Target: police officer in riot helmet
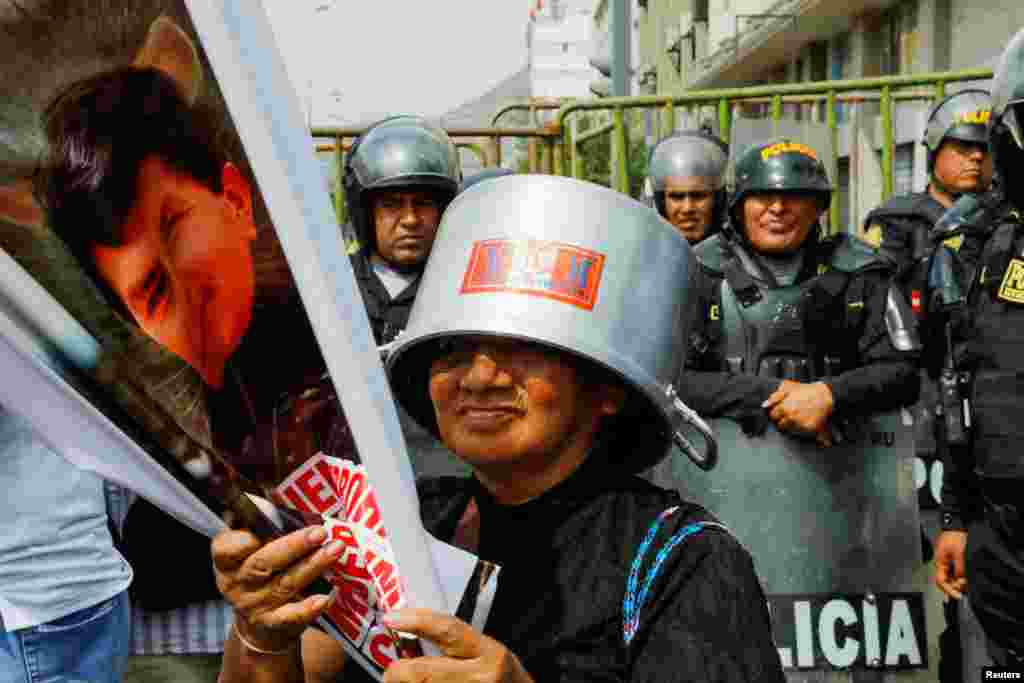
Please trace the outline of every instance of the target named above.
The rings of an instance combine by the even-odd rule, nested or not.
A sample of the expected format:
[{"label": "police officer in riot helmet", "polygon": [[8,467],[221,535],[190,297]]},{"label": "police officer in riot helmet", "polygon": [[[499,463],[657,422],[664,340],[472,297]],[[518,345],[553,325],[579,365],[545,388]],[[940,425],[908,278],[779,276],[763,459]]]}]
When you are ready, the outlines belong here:
[{"label": "police officer in riot helmet", "polygon": [[1024,186],[1019,177],[1024,164],[1024,30],[1013,38],[1004,53],[993,82],[991,115],[989,131],[996,173],[1005,183],[1003,190],[1008,203],[990,216],[977,268],[965,267],[966,305],[961,309],[953,345],[958,367],[969,379],[970,434],[963,448],[949,448],[942,494],[942,532],[936,546],[936,583],[949,597],[958,598],[967,591],[972,607],[986,635],[989,652],[998,665],[1013,667],[1024,666],[1024,509],[1021,492],[1024,488],[1024,432],[1017,408],[1024,397],[1020,379],[1024,374],[1024,239]]},{"label": "police officer in riot helmet", "polygon": [[[933,289],[927,280],[937,244],[930,235],[935,225],[958,198],[966,193],[978,194],[990,191],[993,174],[987,127],[991,109],[991,99],[987,90],[967,89],[944,98],[930,109],[922,140],[927,152],[928,184],[924,191],[896,196],[868,214],[865,222],[866,238],[897,265],[896,281],[913,308],[926,347],[925,355],[932,353],[935,343],[943,339],[944,316],[932,302]],[[945,447],[945,439],[936,433],[937,384],[923,376],[920,402],[913,408],[915,454],[929,462]],[[947,670],[956,681],[962,676],[958,662],[959,644],[956,639],[958,619],[955,602],[948,602],[945,611],[948,629],[940,639],[940,678],[947,680]],[[974,233],[948,238],[945,247],[959,252],[961,263],[975,262],[980,250],[980,241]],[[932,547],[922,525],[925,561],[932,560]]]},{"label": "police officer in riot helmet", "polygon": [[[899,272],[899,281],[916,312],[921,315],[926,302],[922,300],[925,274],[919,265],[927,249],[927,234],[947,209],[964,193],[984,193],[990,189],[993,173],[987,127],[991,110],[991,98],[985,90],[969,89],[950,95],[931,109],[922,140],[927,152],[928,185],[923,192],[897,196],[870,212],[865,221],[867,240],[896,262]],[[976,258],[977,242],[969,239],[963,255],[969,259]],[[950,248],[960,249],[963,238],[952,238],[949,243]]]},{"label": "police officer in riot helmet", "polygon": [[659,214],[672,224],[694,245],[720,230],[726,212],[727,198],[724,179],[728,158],[728,147],[722,140],[704,131],[683,131],[661,140],[651,151],[645,188]]},{"label": "police officer in riot helmet", "polygon": [[411,116],[394,116],[376,123],[357,139],[346,158],[344,173],[344,186],[352,230],[360,245],[351,258],[377,344],[387,344],[404,328],[418,287],[420,275],[431,250],[442,213],[458,191],[462,180],[457,150],[445,132],[422,118]]},{"label": "police officer in riot helmet", "polygon": [[816,439],[820,445],[829,446],[844,417],[894,408],[915,401],[918,391],[916,364],[919,345],[911,313],[899,293],[889,286],[891,265],[861,240],[845,234],[824,238],[819,219],[831,202],[832,186],[815,150],[787,138],[751,146],[736,160],[735,183],[726,230],[699,244],[695,251],[703,267],[700,291],[703,325],[690,339],[691,349],[680,385],[684,400],[705,416],[735,418],[748,434],[762,434],[770,421],[781,431]]}]

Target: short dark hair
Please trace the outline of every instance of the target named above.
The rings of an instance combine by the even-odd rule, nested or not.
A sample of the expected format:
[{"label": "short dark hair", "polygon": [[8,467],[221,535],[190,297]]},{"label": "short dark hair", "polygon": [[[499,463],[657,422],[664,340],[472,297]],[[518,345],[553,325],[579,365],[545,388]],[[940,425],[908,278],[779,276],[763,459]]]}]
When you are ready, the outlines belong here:
[{"label": "short dark hair", "polygon": [[221,174],[228,157],[218,139],[222,125],[207,108],[189,105],[172,79],[155,68],[122,67],[74,83],[59,93],[43,112],[43,126],[49,147],[36,175],[35,192],[48,217],[51,229],[62,239],[85,270],[109,298],[112,293],[97,275],[90,252],[93,245],[118,246],[123,239],[122,228],[137,198],[137,180],[142,161],[155,154],[175,170],[186,174],[216,193],[222,192]]}]

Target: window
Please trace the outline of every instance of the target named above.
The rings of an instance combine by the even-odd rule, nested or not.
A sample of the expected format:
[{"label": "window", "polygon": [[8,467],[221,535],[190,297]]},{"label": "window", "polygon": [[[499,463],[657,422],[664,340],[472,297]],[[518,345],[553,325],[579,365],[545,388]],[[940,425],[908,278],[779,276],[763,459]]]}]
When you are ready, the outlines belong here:
[{"label": "window", "polygon": [[847,32],[834,38],[832,42],[832,59],[830,80],[840,80],[850,78],[850,34]]},{"label": "window", "polygon": [[[790,103],[785,106],[784,110],[787,116],[799,121],[804,118],[804,105],[801,103]],[[792,82],[799,83],[806,80],[805,61],[802,57],[796,60],[793,69],[793,77]]]},{"label": "window", "polygon": [[[839,222],[835,232],[846,232],[850,230],[851,211],[849,186],[850,184],[850,161],[849,157],[843,157],[838,160],[837,176],[835,185],[836,191],[833,197],[833,201],[837,201],[839,208]],[[854,233],[858,229],[854,226]]]},{"label": "window", "polygon": [[887,11],[883,16],[882,29],[878,35],[879,45],[880,69],[881,75],[894,75],[914,72],[919,42],[918,15],[918,0],[906,0]]},{"label": "window", "polygon": [[912,143],[906,143],[896,146],[894,158],[894,195],[907,194],[913,191],[914,161],[914,149],[915,145]]},{"label": "window", "polygon": [[809,56],[810,64],[809,80],[816,82],[828,80],[828,53],[827,44],[823,42],[811,43]]},{"label": "window", "polygon": [[693,21],[696,22],[700,21],[707,22],[709,19],[709,4],[708,0],[695,0],[693,7]]},{"label": "window", "polygon": [[[808,58],[809,64],[808,79],[813,82],[819,82],[828,80],[828,47],[826,43],[822,42],[816,42],[811,44]],[[812,107],[813,111],[816,112],[815,120],[819,122],[826,122],[827,116],[827,108],[825,103],[822,101]]]},{"label": "window", "polygon": [[[829,80],[843,80],[851,77],[850,57],[851,53],[849,33],[845,33],[833,38],[831,45],[831,63]],[[848,120],[849,114],[849,105],[837,102],[836,109],[837,122],[841,124]]]}]

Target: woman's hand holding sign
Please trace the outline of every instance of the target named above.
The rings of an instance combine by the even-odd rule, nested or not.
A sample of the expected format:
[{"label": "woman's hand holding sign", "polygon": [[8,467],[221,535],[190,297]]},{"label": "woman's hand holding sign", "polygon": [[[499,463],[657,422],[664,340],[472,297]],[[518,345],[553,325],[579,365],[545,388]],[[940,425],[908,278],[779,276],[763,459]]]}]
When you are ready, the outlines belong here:
[{"label": "woman's hand holding sign", "polygon": [[264,654],[277,653],[283,654],[298,644],[302,633],[328,606],[330,596],[322,595],[301,598],[301,591],[322,575],[337,558],[342,549],[340,544],[323,545],[328,535],[322,527],[312,527],[297,531],[265,544],[249,531],[228,530],[216,535],[211,546],[218,588],[236,610],[236,629],[244,645],[251,651]]},{"label": "woman's hand holding sign", "polygon": [[416,635],[437,645],[445,656],[438,657],[420,657],[396,661],[385,672],[384,683],[415,683],[455,681],[479,681],[483,683],[532,683],[533,679],[525,670],[516,655],[501,643],[477,631],[457,618],[424,609],[404,609],[387,615],[384,620],[392,629]]},{"label": "woman's hand holding sign", "polygon": [[[215,574],[220,590],[236,611],[236,640],[234,650],[239,656],[225,658],[225,680],[241,680],[249,676],[265,676],[267,680],[301,679],[300,644],[303,632],[328,606],[329,596],[301,597],[301,591],[324,573],[336,559],[342,548],[339,543],[324,545],[327,535],[321,527],[312,527],[297,531],[265,544],[248,531],[225,530],[212,541]],[[478,632],[460,619],[424,609],[404,609],[390,614],[384,619],[389,627],[434,642],[444,654],[439,657],[422,657],[398,660],[385,671],[386,683],[477,680],[498,683],[532,683],[532,679],[512,652],[501,643]],[[304,645],[301,651],[303,659],[309,654]]]}]

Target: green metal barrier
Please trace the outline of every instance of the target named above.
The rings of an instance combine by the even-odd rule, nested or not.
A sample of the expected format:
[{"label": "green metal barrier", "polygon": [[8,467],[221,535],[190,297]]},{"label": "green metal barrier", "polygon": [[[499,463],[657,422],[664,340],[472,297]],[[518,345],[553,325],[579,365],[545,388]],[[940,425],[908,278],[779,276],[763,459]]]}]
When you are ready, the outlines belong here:
[{"label": "green metal barrier", "polygon": [[[500,143],[503,138],[521,138],[539,140],[543,143],[549,173],[565,175],[567,170],[561,161],[569,144],[563,143],[561,130],[551,126],[541,128],[522,127],[450,128],[445,130],[459,149],[467,149],[478,157],[485,167],[500,165]],[[340,127],[316,127],[311,129],[311,135],[315,138],[329,138],[334,142],[316,144],[315,149],[319,152],[335,152],[332,161],[336,173],[334,192],[335,210],[340,224],[347,218],[343,188],[343,173],[345,154],[352,140],[365,133],[365,128]],[[558,109],[564,101],[535,104],[534,108]],[[530,172],[542,172],[542,165],[538,163],[530,166]],[[480,138],[492,141],[490,155],[486,146],[481,142]],[[518,108],[525,105],[512,105],[505,110]]]},{"label": "green metal barrier", "polygon": [[[571,101],[560,107],[557,116],[557,130],[568,131],[569,115],[585,111],[611,111],[612,124],[576,136],[569,144],[572,162],[563,167],[569,174],[578,178],[582,173],[580,145],[602,134],[609,133],[613,136],[611,168],[612,187],[628,193],[627,149],[629,132],[625,124],[625,110],[660,108],[662,115],[660,130],[663,136],[672,132],[675,124],[675,107],[684,106],[690,111],[710,106],[717,108],[720,135],[726,142],[730,140],[735,107],[741,103],[769,103],[771,120],[780,121],[786,104],[825,106],[825,123],[831,130],[833,153],[832,165],[833,173],[838,164],[838,130],[840,125],[837,107],[842,103],[879,102],[882,127],[882,158],[883,198],[888,199],[893,194],[895,149],[894,118],[894,103],[900,101],[938,100],[945,96],[946,86],[950,83],[988,79],[993,76],[990,68],[959,71],[858,79],[691,91],[672,96],[662,95],[606,98]],[[835,231],[839,221],[839,204],[833,201],[830,213],[829,226]],[[931,90],[909,92],[901,89],[925,86]],[[499,111],[499,116],[514,106]]]}]

